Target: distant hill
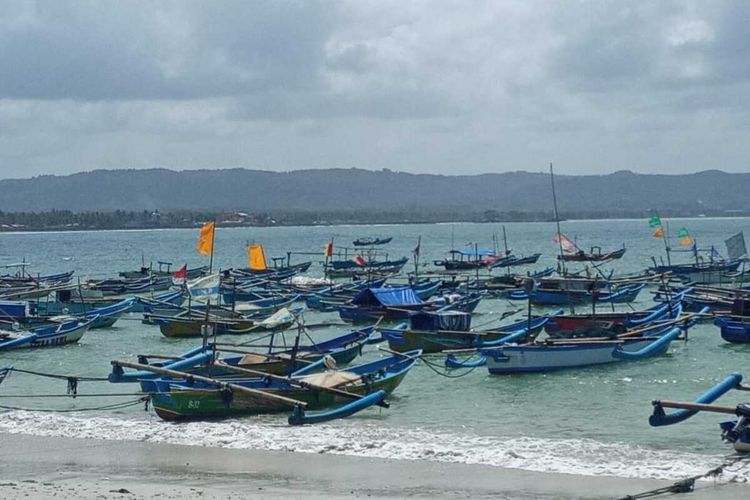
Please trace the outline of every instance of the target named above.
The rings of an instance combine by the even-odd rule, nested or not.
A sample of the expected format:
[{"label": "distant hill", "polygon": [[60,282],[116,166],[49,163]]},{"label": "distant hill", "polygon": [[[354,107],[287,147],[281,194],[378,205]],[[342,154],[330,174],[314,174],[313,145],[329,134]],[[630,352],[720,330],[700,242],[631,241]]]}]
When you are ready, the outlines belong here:
[{"label": "distant hill", "polygon": [[[552,213],[550,179],[547,173],[514,172],[493,174],[449,176],[355,169],[324,169],[275,172],[237,169],[176,171],[165,169],[131,170],[100,170],[63,176],[42,176],[29,179],[9,179],[0,181],[0,210],[5,212],[67,210],[78,212],[126,210],[239,210],[272,212],[277,211],[355,211],[359,210],[469,212],[483,211]],[[644,212],[652,208],[687,215],[745,212],[750,210],[750,174],[732,174],[714,170],[684,175],[646,175],[623,171],[605,175],[574,176],[556,175],[558,203],[562,215],[580,213],[614,216],[624,213]]]}]

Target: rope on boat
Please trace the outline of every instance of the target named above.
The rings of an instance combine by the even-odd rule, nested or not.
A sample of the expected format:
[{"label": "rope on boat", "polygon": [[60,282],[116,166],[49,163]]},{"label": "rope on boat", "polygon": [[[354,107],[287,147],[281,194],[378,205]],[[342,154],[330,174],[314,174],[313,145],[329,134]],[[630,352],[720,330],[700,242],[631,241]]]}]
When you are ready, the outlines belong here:
[{"label": "rope on boat", "polygon": [[465,376],[469,374],[475,370],[477,366],[472,367],[468,369],[464,372],[459,374],[451,374],[446,370],[441,370],[437,368],[443,368],[442,366],[437,364],[430,361],[424,357],[420,357],[421,361],[429,368],[435,373],[440,376],[447,378],[460,378]]},{"label": "rope on boat", "polygon": [[[141,397],[156,394],[151,392],[131,392],[127,393],[102,393],[82,394],[78,394],[75,396],[79,398],[84,397],[130,397],[139,396]],[[73,397],[69,394],[0,394],[0,399],[5,398],[68,398]]]},{"label": "rope on boat", "polygon": [[730,456],[724,463],[702,474],[693,476],[677,481],[671,485],[640,493],[623,497],[617,500],[634,500],[668,494],[677,493],[688,493],[693,491],[695,486],[695,481],[704,478],[716,478],[722,474],[728,467],[741,462],[746,461],[744,466],[750,464],[750,455]]},{"label": "rope on boat", "polygon": [[148,410],[148,404],[150,400],[150,396],[144,396],[134,400],[125,402],[117,403],[95,407],[82,408],[64,409],[27,408],[14,406],[0,405],[0,409],[7,410],[11,410],[35,412],[58,413],[66,413],[88,411],[102,411],[118,409],[134,406],[144,403],[145,405],[145,409]]},{"label": "rope on boat", "polygon": [[45,377],[66,380],[73,378],[80,381],[108,381],[108,377],[99,377],[77,376],[55,374],[22,369],[14,367],[10,367],[10,371],[11,370],[15,372],[23,373]]},{"label": "rope on boat", "polygon": [[79,381],[108,381],[108,378],[98,377],[76,376],[54,374],[21,369],[20,368],[10,367],[9,370],[11,371],[44,377],[67,381],[67,394],[74,397],[78,395],[78,385]]}]

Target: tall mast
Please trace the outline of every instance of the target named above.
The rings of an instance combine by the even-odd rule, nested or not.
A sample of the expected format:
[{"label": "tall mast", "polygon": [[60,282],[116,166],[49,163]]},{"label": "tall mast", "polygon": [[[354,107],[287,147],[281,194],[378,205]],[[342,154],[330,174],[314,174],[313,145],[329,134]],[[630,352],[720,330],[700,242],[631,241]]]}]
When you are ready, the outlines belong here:
[{"label": "tall mast", "polygon": [[557,239],[559,246],[559,254],[561,265],[563,272],[565,272],[565,262],[563,258],[563,253],[562,236],[560,226],[559,216],[557,204],[553,169],[553,165],[554,164],[550,163],[550,173],[552,190],[554,209],[554,213],[556,225],[557,233]]}]

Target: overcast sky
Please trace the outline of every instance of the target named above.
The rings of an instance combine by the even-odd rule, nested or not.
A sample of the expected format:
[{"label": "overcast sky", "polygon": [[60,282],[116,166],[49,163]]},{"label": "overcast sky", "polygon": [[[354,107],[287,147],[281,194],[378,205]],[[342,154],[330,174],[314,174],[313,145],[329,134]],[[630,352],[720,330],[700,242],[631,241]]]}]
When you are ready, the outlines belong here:
[{"label": "overcast sky", "polygon": [[551,160],[559,173],[606,173],[618,170],[679,173],[716,168],[728,171],[747,171],[750,154],[750,41],[750,2],[694,1],[434,1],[165,1],[4,1],[0,13],[0,177],[26,177],[42,174],[62,174],[99,168],[213,168],[237,166],[275,170],[333,167],[387,168],[418,173],[477,173],[516,170],[542,171]]}]

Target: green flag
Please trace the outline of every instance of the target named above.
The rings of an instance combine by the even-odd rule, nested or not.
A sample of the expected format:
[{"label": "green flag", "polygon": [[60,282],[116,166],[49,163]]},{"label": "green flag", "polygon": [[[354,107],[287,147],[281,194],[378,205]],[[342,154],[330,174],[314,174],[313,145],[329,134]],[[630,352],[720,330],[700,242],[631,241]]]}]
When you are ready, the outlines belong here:
[{"label": "green flag", "polygon": [[653,228],[656,227],[661,226],[661,221],[659,216],[652,216],[649,220],[649,226]]},{"label": "green flag", "polygon": [[689,236],[689,233],[687,229],[683,227],[679,230],[678,235],[679,238],[684,238]]}]

